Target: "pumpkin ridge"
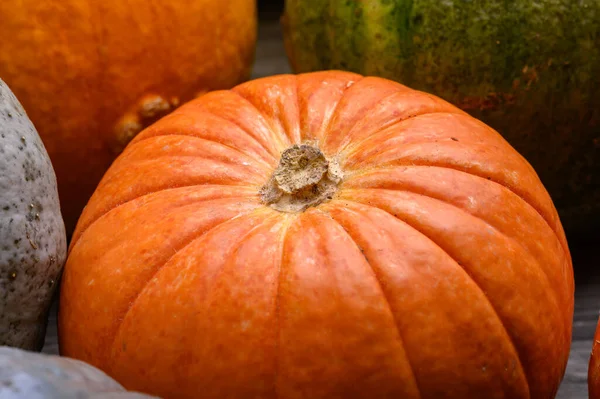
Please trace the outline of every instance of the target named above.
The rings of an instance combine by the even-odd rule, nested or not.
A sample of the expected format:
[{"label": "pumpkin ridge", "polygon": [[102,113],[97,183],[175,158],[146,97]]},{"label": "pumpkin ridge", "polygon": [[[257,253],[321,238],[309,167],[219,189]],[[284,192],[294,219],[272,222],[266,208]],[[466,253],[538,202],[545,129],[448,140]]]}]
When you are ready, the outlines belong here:
[{"label": "pumpkin ridge", "polygon": [[[502,184],[491,179],[485,178],[485,180],[482,176],[465,171],[432,164],[414,164],[401,165],[407,168],[419,168],[423,167],[428,168],[433,168],[448,169],[460,173],[466,174],[476,179],[480,179],[497,185],[512,195],[531,210],[535,211],[550,230],[560,245],[564,257],[568,265],[571,265],[570,253],[563,243],[560,236],[555,231],[550,224],[537,209],[522,197],[509,188]],[[373,172],[383,171],[396,168],[396,166],[388,167],[384,166],[382,167],[378,167],[356,173],[347,173],[345,184],[350,187],[344,187],[344,191],[360,189],[361,190],[374,190],[378,189],[387,190],[387,189],[375,187],[361,187],[358,185],[353,185],[352,178],[358,178],[366,176]],[[441,198],[437,198],[428,194],[420,193],[416,191],[408,189],[400,189],[400,191],[404,191],[426,196],[428,198],[441,200]],[[398,189],[388,189],[394,191]]]},{"label": "pumpkin ridge", "polygon": [[[163,154],[161,155],[141,160],[136,164],[141,165],[156,162],[156,161],[170,158],[173,159],[190,159],[194,160],[199,159],[203,160],[217,164],[224,165],[228,165],[221,160],[204,157],[196,155]],[[258,173],[255,179],[258,179],[254,183],[245,181],[241,179],[236,181],[220,184],[218,185],[231,186],[253,187],[260,184],[258,180],[262,180],[260,175]],[[229,165],[240,166],[239,164],[233,164],[233,163]],[[208,184],[206,183],[201,183],[196,185]],[[112,175],[117,179],[120,177]],[[165,137],[173,137],[171,136],[162,136]],[[243,166],[248,166],[246,165],[240,165]]]},{"label": "pumpkin ridge", "polygon": [[[280,74],[275,77],[280,79],[285,78],[294,80],[289,85],[285,82],[279,83],[278,87],[291,88],[293,92],[292,96],[282,94],[280,98],[288,99],[293,96],[297,111],[300,111],[300,104],[298,96],[298,80],[296,74]],[[232,91],[243,99],[250,103],[267,123],[276,137],[280,135],[275,133],[277,132],[269,121],[273,118],[266,116],[252,100],[252,98],[259,98],[259,96],[255,96],[252,92],[250,97],[249,95],[240,89],[245,87],[244,83],[242,85],[233,88]],[[298,137],[293,137],[287,129],[286,123],[281,123],[282,129],[287,142],[281,148],[286,148],[303,140],[301,130]],[[279,111],[277,119],[282,122],[290,121],[286,118],[280,117],[285,115]],[[285,105],[275,101],[278,111],[286,108]],[[300,113],[293,115],[298,123],[300,120]],[[265,78],[258,78],[251,83],[256,83],[262,79],[267,79]],[[283,144],[279,139],[278,143]]]},{"label": "pumpkin ridge", "polygon": [[[297,86],[299,105],[298,109],[299,115],[299,124],[301,127],[301,137],[302,141],[314,141],[322,145],[324,144],[322,139],[325,134],[332,115],[339,101],[343,96],[345,87],[349,81],[354,81],[361,80],[363,76],[353,73],[340,71],[336,72],[334,77],[329,71],[320,71],[309,74],[299,74],[297,80]],[[316,120],[314,111],[316,107],[321,110]]]},{"label": "pumpkin ridge", "polygon": [[[487,181],[497,185],[508,191],[531,209],[535,211],[553,233],[560,244],[566,259],[570,259],[568,248],[566,248],[561,237],[539,210],[528,201],[509,187],[493,179],[489,178],[460,169],[450,167],[447,165],[441,165],[432,163],[420,162],[412,162],[407,164],[395,163],[376,167],[365,170],[354,172],[356,173],[346,172],[345,175],[346,179],[344,183],[351,186],[345,189],[377,189],[374,187],[364,188],[362,187],[352,186],[352,178],[357,178],[365,176],[373,172],[380,171],[384,171],[388,169],[394,169],[399,166],[410,168],[418,168],[422,167],[433,168],[448,169],[459,173],[463,173],[473,177]],[[419,194],[421,194],[410,190],[403,190]],[[434,199],[436,198],[426,195],[426,196]]]},{"label": "pumpkin ridge", "polygon": [[391,213],[384,209],[368,204],[350,199],[345,199],[344,201],[350,202],[381,211],[411,227],[416,232],[422,235],[443,251],[456,266],[469,276],[475,287],[481,292],[483,297],[488,301],[491,308],[506,333],[508,339],[516,354],[519,366],[525,376],[525,381],[527,385],[527,391],[530,392],[529,383],[529,378],[527,370],[524,368],[520,352],[519,352],[515,343],[505,324],[493,303],[491,301],[485,292],[480,286],[476,280],[472,278],[470,274],[464,269],[458,261],[447,252],[447,250],[436,241],[423,232],[411,223]]},{"label": "pumpkin ridge", "polygon": [[[264,212],[266,208],[259,207],[244,213],[239,214],[230,219],[225,220],[213,226],[197,235],[191,235],[189,239],[178,248],[160,265],[156,269],[144,284],[140,290],[131,301],[124,313],[119,319],[119,323],[116,329],[111,343],[108,347],[111,353],[110,357],[114,357],[115,348],[118,347],[117,339],[121,330],[124,321],[134,306],[137,301],[146,290],[148,286],[156,275],[165,267],[166,267],[175,256],[197,241],[203,238],[216,229],[228,223],[236,221],[242,217],[246,217],[256,213]],[[259,227],[263,225],[268,221],[278,216],[279,215],[270,215],[253,227],[240,238],[238,243],[232,250],[233,253],[239,246],[242,241],[246,237]],[[223,268],[221,268],[217,275],[221,272]]]},{"label": "pumpkin ridge", "polygon": [[[222,115],[220,115],[209,109],[204,107],[202,103],[198,104],[201,112],[205,112],[212,115],[212,116],[234,125],[256,141],[260,146],[276,160],[279,154],[276,148],[270,149],[255,135],[250,133],[250,129],[244,127],[235,121],[235,120]],[[273,133],[269,124],[265,123],[269,129],[270,133],[273,134]],[[269,142],[273,141],[268,138],[264,138]],[[260,118],[264,120],[264,118],[259,114]],[[192,118],[196,118],[195,114]],[[251,103],[253,108],[255,108]],[[244,98],[240,96],[240,98]]]},{"label": "pumpkin ridge", "polygon": [[[394,313],[389,299],[386,294],[380,279],[380,277],[377,273],[351,233],[347,230],[345,226],[332,215],[324,210],[319,210],[324,213],[325,213],[346,233],[350,240],[363,256],[367,264],[381,293],[384,302],[389,311],[394,322],[394,326],[396,330],[398,339],[402,348],[403,348],[406,354],[406,361],[411,371],[416,389],[420,398],[423,397],[419,382],[413,366],[407,353],[405,342],[398,326],[398,322]],[[347,209],[344,209],[345,213],[351,211]]]},{"label": "pumpkin ridge", "polygon": [[137,144],[156,137],[173,137],[171,136],[180,137],[184,137],[192,139],[201,140],[213,143],[220,146],[225,147],[242,155],[246,158],[252,161],[258,166],[267,171],[271,170],[272,166],[265,161],[264,159],[256,158],[250,154],[245,153],[240,149],[221,142],[193,135],[183,134],[183,132],[176,133],[171,133],[155,135],[143,138],[131,144],[133,146]]},{"label": "pumpkin ridge", "polygon": [[[165,136],[175,134],[196,137],[210,141],[213,141],[228,146],[229,145],[216,140],[212,140],[208,138],[194,135],[196,128],[192,127],[192,134],[187,134],[187,130],[179,126],[172,127],[168,122],[170,117],[177,118],[175,117],[195,120],[202,119],[204,114],[225,122],[235,127],[247,135],[248,138],[259,146],[267,155],[271,156],[274,162],[277,157],[255,136],[249,133],[249,131],[233,121],[215,113],[211,110],[207,109],[197,99],[189,102],[141,132],[131,141],[131,144],[156,136]],[[257,153],[257,159],[269,165],[271,165],[267,159],[262,157]],[[158,133],[150,135],[144,133],[158,131]],[[174,131],[178,133],[167,133]],[[166,130],[167,134],[163,134]]]},{"label": "pumpkin ridge", "polygon": [[[374,132],[369,134],[370,136],[380,131],[385,129],[390,126],[403,121],[419,115],[420,114],[415,114],[393,122],[389,122],[386,124],[384,124]],[[379,99],[380,103],[400,93],[407,92],[401,88],[398,88],[398,90],[394,92],[385,95]],[[347,147],[353,144],[351,139],[337,149],[338,152],[344,152]],[[355,129],[359,122],[358,120],[356,123],[347,129],[347,133],[351,132]],[[369,108],[371,109],[366,110],[367,113],[373,109],[373,108]],[[374,108],[375,108],[379,104],[376,104]]]},{"label": "pumpkin ridge", "polygon": [[[153,184],[146,185],[143,183],[131,182],[135,190],[131,190],[125,195],[115,195],[115,188],[123,177],[121,165],[126,164],[134,157],[140,158],[138,153],[134,154],[130,152],[113,164],[98,187],[99,192],[112,194],[110,201],[103,201],[103,208],[108,209],[130,201],[148,194],[170,188],[188,186],[218,185],[226,187],[246,187],[250,188],[257,187],[264,181],[263,170],[258,170],[256,165],[242,165],[238,163],[229,163],[233,168],[229,169],[229,173],[218,172],[222,175],[221,179],[210,178],[209,174],[201,174],[193,179],[183,177],[184,181],[161,179]],[[230,154],[216,154],[212,158],[203,156],[197,153],[198,147],[196,153],[191,155],[163,154],[154,155],[153,157],[143,156],[141,160],[134,159],[138,166],[146,167],[146,172],[150,172],[151,167],[158,165],[161,172],[171,174],[170,170],[164,168],[167,162],[160,163],[156,161],[162,156],[172,160],[175,165],[184,166],[195,161],[204,162],[213,168],[228,164]],[[91,217],[97,218],[98,207],[96,203],[97,193],[90,200],[86,211],[81,219],[90,218],[90,208],[96,210]],[[211,140],[205,140],[204,143],[214,144]],[[229,177],[237,177],[231,181],[227,181]],[[183,162],[187,158],[191,162]],[[131,176],[127,173],[128,177],[131,181]],[[201,171],[197,167],[195,171]],[[218,143],[214,146],[219,148]],[[144,153],[143,149],[139,152]]]},{"label": "pumpkin ridge", "polygon": [[[397,189],[365,188],[360,189],[363,190],[369,190],[376,191],[380,190],[387,191],[402,191],[414,194],[420,196],[426,197],[432,200],[441,202],[458,210],[466,213],[479,220],[484,223],[500,235],[513,242],[518,246],[523,249],[526,254],[530,255],[533,262],[541,272],[548,287],[554,288],[548,275],[538,260],[530,250],[518,240],[508,235],[493,224],[485,219],[463,208],[441,198],[436,197],[429,194],[421,193],[415,190],[405,189],[403,188]],[[558,296],[558,292],[554,289],[551,289],[553,298],[557,308],[559,308],[560,301]],[[375,208],[382,209],[377,207]]]},{"label": "pumpkin ridge", "polygon": [[275,364],[274,389],[275,399],[281,398],[280,397],[278,386],[280,362],[279,361],[279,354],[281,343],[281,329],[280,322],[281,316],[280,312],[281,288],[281,276],[283,275],[282,271],[284,264],[284,260],[285,248],[289,229],[296,219],[296,216],[291,220],[286,220],[286,226],[282,229],[280,257],[276,291],[275,306],[276,333],[275,346]]},{"label": "pumpkin ridge", "polygon": [[[157,196],[164,192],[195,187],[210,187],[208,186],[235,188],[248,188],[244,186],[221,185],[213,184],[191,184],[187,185],[175,186],[147,193],[141,195],[118,204],[102,212],[93,219],[87,222],[80,227],[78,226],[73,235],[69,248],[69,254],[82,236],[90,227],[109,214],[119,208],[137,200],[140,200],[146,197],[155,195]],[[256,195],[251,192],[250,191],[246,197],[242,195],[238,196],[224,197],[226,198],[217,197],[199,200],[198,203],[222,199],[250,199]],[[223,195],[221,192],[219,196]]]},{"label": "pumpkin ridge", "polygon": [[[162,172],[172,177],[179,177],[180,168],[174,168],[178,173],[174,173],[169,169],[162,169],[169,166],[185,167],[195,162],[203,162],[208,166],[226,166],[227,172],[220,171],[218,180],[215,176],[206,175],[203,180],[207,182],[216,180],[225,185],[240,185],[239,182],[247,182],[251,185],[259,185],[263,180],[263,174],[272,168],[261,168],[253,162],[244,162],[248,159],[237,159],[238,153],[228,147],[219,144],[211,140],[198,140],[189,142],[186,135],[164,135],[146,143],[147,145],[140,148],[132,147],[130,151],[115,161],[98,186],[97,190],[102,191],[119,183],[124,178],[123,173],[129,173],[129,169],[122,166],[134,162],[138,167],[136,172],[156,173],[158,169]],[[145,183],[137,184],[137,180],[129,182],[136,187]],[[143,170],[150,166],[152,170]],[[182,160],[190,160],[183,164]],[[200,176],[195,176],[200,180]]]},{"label": "pumpkin ridge", "polygon": [[330,116],[326,123],[324,123],[323,135],[319,139],[319,145],[322,146],[326,143],[328,138],[331,131],[331,124],[334,119],[338,116],[339,108],[340,104],[346,96],[350,88],[360,82],[367,78],[359,74],[360,78],[358,80],[354,81],[349,85],[347,85],[335,106],[332,111]]},{"label": "pumpkin ridge", "polygon": [[388,129],[395,127],[416,118],[436,114],[460,114],[460,112],[438,111],[431,112],[418,113],[384,125],[380,128],[373,132],[368,136],[360,140],[355,143],[350,142],[341,148],[339,153],[344,154],[344,158],[345,158],[354,154],[360,150],[360,146],[377,135],[383,132],[387,132]]},{"label": "pumpkin ridge", "polygon": [[[449,169],[469,174],[498,184],[511,191],[515,195],[521,198],[525,202],[526,202],[534,209],[535,209],[546,222],[558,238],[566,253],[568,253],[568,249],[566,242],[559,233],[558,226],[554,227],[552,223],[545,217],[543,212],[537,207],[512,188],[490,177],[484,176],[458,167],[453,165],[446,164],[442,164],[420,160],[402,160],[398,161],[392,161],[374,168],[369,169],[372,170],[377,170],[390,167],[401,166],[411,167],[412,166],[429,166]],[[356,176],[356,174],[345,172],[350,176]]]},{"label": "pumpkin ridge", "polygon": [[287,134],[284,135],[287,142],[288,143],[284,143],[281,139],[280,135],[276,132],[268,118],[264,116],[264,115],[257,106],[248,99],[243,95],[236,90],[229,91],[234,94],[240,98],[252,107],[257,116],[264,121],[265,125],[267,126],[271,136],[271,140],[278,144],[279,144],[279,151],[280,153],[282,148],[288,148],[286,147],[293,144]]},{"label": "pumpkin ridge", "polygon": [[300,130],[299,135],[299,142],[306,140],[306,137],[303,137],[302,120],[302,118],[301,105],[299,97],[299,83],[297,75],[294,75],[295,79],[294,78],[295,83],[293,88],[294,90],[294,96],[296,104],[296,108],[298,111],[297,117],[299,129]]}]

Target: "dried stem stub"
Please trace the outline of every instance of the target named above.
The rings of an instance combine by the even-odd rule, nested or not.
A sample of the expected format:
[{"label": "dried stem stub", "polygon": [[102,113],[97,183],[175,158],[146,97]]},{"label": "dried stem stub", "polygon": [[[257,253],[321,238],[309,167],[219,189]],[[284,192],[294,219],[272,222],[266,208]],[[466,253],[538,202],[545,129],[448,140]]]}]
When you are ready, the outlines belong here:
[{"label": "dried stem stub", "polygon": [[301,212],[312,206],[315,206],[332,198],[343,176],[337,160],[328,160],[316,146],[311,144],[296,144],[284,151],[277,168],[265,186],[261,187],[260,194],[263,201],[274,209],[284,212]]}]

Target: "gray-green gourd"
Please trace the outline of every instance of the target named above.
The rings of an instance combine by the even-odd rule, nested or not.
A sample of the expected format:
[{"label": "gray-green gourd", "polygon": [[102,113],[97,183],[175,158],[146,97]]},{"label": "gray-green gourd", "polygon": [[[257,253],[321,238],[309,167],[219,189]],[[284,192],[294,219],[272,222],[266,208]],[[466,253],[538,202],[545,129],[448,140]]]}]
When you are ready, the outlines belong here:
[{"label": "gray-green gourd", "polygon": [[120,384],[98,369],[84,362],[69,358],[31,352],[11,347],[0,347],[0,399],[145,399],[156,398],[144,394],[126,391]]},{"label": "gray-green gourd", "polygon": [[0,344],[32,350],[42,350],[50,306],[66,256],[66,234],[59,203],[56,177],[47,152],[35,128],[21,105],[6,84],[0,78]]}]

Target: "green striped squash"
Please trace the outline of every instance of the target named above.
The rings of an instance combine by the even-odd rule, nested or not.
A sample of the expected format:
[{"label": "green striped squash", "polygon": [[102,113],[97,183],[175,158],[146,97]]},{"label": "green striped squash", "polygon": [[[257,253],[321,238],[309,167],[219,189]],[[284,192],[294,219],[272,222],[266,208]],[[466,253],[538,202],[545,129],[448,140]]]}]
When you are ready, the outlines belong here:
[{"label": "green striped squash", "polygon": [[287,54],[294,72],[337,69],[393,79],[414,88],[436,94],[462,108],[500,132],[534,167],[553,198],[566,228],[571,231],[580,231],[583,226],[593,226],[589,216],[600,217],[600,0],[286,0],[282,19]]}]

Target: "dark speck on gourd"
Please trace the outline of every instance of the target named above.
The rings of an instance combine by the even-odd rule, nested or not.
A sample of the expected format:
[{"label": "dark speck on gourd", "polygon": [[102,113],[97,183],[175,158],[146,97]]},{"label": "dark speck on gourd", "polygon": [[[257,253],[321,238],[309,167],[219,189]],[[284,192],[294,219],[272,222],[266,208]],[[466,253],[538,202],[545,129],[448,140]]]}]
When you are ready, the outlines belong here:
[{"label": "dark speck on gourd", "polygon": [[66,256],[66,234],[59,203],[56,178],[49,156],[36,130],[21,105],[5,83],[0,79],[0,312],[0,345],[11,346],[31,350],[41,350],[44,342],[48,313],[57,284],[48,284],[48,281],[58,281]]}]

